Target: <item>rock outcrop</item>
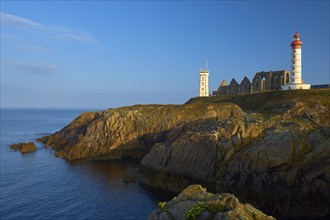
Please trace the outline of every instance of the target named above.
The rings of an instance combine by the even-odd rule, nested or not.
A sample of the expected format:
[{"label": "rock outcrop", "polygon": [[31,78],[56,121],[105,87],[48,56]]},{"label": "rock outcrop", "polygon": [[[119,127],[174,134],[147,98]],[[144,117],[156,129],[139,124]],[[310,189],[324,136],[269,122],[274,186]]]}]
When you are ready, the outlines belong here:
[{"label": "rock outcrop", "polygon": [[215,194],[207,192],[205,188],[203,188],[199,185],[190,185],[185,189],[176,197],[175,197],[170,201],[166,203],[159,203],[160,207],[155,210],[149,215],[148,220],[179,220],[183,219],[190,220],[188,219],[209,220],[218,220],[241,219],[268,220],[275,220],[275,218],[266,215],[249,204],[241,204],[237,198],[232,194],[225,193]]},{"label": "rock outcrop", "polygon": [[167,133],[174,135],[179,132],[180,127],[187,125],[191,126],[213,120],[224,120],[230,117],[240,116],[245,114],[237,105],[228,103],[226,104],[216,104],[212,105],[206,104],[178,105],[140,105],[115,109],[111,109],[101,112],[95,112],[84,113],[60,131],[50,136],[42,137],[39,140],[57,151],[57,155],[65,158],[69,160],[80,159],[93,159],[97,160],[112,159],[119,159],[127,157],[141,158],[148,153],[155,143],[160,143],[166,141]]},{"label": "rock outcrop", "polygon": [[27,153],[32,152],[37,150],[37,148],[34,142],[30,142],[26,143],[23,143],[13,144],[9,147],[12,149],[16,151],[19,151],[24,154],[25,153]]},{"label": "rock outcrop", "polygon": [[234,193],[243,201],[247,201],[255,206],[276,216],[288,218],[317,218],[329,215],[330,199],[330,138],[329,115],[329,102],[319,98],[314,99],[286,100],[276,100],[272,108],[268,107],[267,112],[265,107],[258,109],[255,113],[251,111],[244,115],[210,123],[183,130],[169,142],[157,143],[146,156],[142,159],[140,167],[140,180],[147,184],[178,192],[188,185],[194,183],[203,183],[216,192],[227,192]]},{"label": "rock outcrop", "polygon": [[116,159],[128,157],[142,158],[136,178],[146,184],[178,192],[193,183],[201,183],[214,192],[225,192],[234,193],[241,201],[250,203],[257,208],[277,217],[292,218],[316,218],[330,216],[330,90],[312,90],[308,91],[280,91],[223,97],[211,97],[194,99],[183,105],[152,105],[127,107],[92,113],[84,113],[60,131],[39,140],[55,149],[58,155],[70,160],[75,159]]}]

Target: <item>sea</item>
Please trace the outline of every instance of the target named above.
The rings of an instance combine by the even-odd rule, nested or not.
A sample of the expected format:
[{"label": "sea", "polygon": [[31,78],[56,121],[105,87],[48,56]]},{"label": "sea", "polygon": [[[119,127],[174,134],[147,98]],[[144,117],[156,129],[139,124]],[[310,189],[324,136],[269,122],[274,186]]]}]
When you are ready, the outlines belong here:
[{"label": "sea", "polygon": [[135,219],[146,219],[152,210],[156,208],[159,201],[168,201],[173,196],[163,191],[148,187],[136,182],[123,181],[125,173],[138,167],[139,161],[131,160],[101,161],[88,161],[84,160],[74,161],[67,161],[61,158],[55,157],[53,150],[45,147],[41,142],[37,144],[38,150],[32,153],[24,154],[10,149],[10,145],[14,143],[33,141],[40,137],[51,134],[61,129],[85,110],[77,109],[72,110],[52,109],[1,109],[1,131],[0,167],[1,171],[0,188],[0,220],[55,219]]}]

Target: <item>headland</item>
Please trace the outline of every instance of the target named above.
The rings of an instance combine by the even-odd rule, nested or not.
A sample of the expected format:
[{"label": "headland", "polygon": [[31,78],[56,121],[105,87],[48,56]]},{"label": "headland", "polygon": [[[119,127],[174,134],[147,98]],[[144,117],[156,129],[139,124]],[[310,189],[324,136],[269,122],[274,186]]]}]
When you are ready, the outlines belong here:
[{"label": "headland", "polygon": [[226,192],[235,194],[241,202],[247,202],[268,214],[281,218],[317,218],[329,215],[330,197],[329,169],[330,147],[330,89],[275,91],[219,97],[205,97],[195,98],[182,105],[138,105],[82,114],[63,129],[49,136],[41,137],[40,141],[56,150],[56,155],[69,160],[85,159],[94,160],[108,160],[132,157],[142,159],[136,175],[137,180],[149,185],[177,192],[194,183],[200,183],[212,192]]}]

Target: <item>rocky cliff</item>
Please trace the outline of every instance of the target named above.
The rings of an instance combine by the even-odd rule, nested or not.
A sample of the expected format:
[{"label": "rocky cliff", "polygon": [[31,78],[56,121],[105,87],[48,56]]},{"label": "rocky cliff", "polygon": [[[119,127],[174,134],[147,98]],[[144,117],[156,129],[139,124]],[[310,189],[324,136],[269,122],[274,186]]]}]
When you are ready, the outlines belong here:
[{"label": "rocky cliff", "polygon": [[[178,136],[170,142],[157,143],[143,159],[140,166],[140,177],[143,182],[170,190],[179,191],[191,183],[203,183],[216,192],[230,192],[238,196],[242,201],[246,201],[265,211],[278,217],[303,218],[316,218],[330,214],[330,140],[329,109],[330,95],[328,91],[312,97],[304,96],[296,96],[292,93],[300,93],[291,90],[291,97],[269,99],[264,105],[254,106],[251,102],[260,102],[251,98],[250,102],[235,101],[246,110],[246,114],[220,121],[215,121],[188,129],[182,130]],[[212,99],[200,99],[192,100],[188,103],[199,103],[203,102],[216,103],[219,98]],[[273,93],[255,94],[261,98],[265,98]],[[241,99],[240,95],[226,98],[220,102],[230,99]]]},{"label": "rocky cliff", "polygon": [[111,159],[129,157],[142,158],[138,176],[139,180],[147,184],[178,192],[193,183],[204,183],[211,191],[234,193],[241,201],[250,203],[269,214],[279,217],[302,218],[316,218],[329,215],[330,199],[330,124],[329,120],[330,90],[311,90],[307,91],[282,91],[223,97],[195,98],[183,105],[151,105],[126,107],[93,113],[84,113],[60,131],[50,136],[44,137],[39,140],[56,149],[57,155],[69,159]]},{"label": "rocky cliff", "polygon": [[[69,160],[80,159],[118,159],[127,157],[142,158],[152,148],[155,143],[159,143],[171,141],[171,136],[180,135],[179,128],[186,125],[192,126],[209,121],[221,121],[232,117],[236,117],[246,114],[236,105],[231,103],[210,105],[203,103],[198,104],[176,105],[139,105],[114,109],[110,109],[102,112],[88,112],[81,115],[60,131],[52,135],[40,138],[39,140],[57,151],[57,155],[65,158]],[[166,134],[171,133],[171,135]]]},{"label": "rocky cliff", "polygon": [[148,220],[191,220],[195,219],[202,220],[221,220],[238,219],[271,220],[275,220],[275,218],[266,215],[249,204],[241,204],[235,196],[227,193],[215,194],[207,192],[206,189],[198,185],[190,185],[179,194],[179,195],[168,202],[160,202],[158,208],[149,215]]}]

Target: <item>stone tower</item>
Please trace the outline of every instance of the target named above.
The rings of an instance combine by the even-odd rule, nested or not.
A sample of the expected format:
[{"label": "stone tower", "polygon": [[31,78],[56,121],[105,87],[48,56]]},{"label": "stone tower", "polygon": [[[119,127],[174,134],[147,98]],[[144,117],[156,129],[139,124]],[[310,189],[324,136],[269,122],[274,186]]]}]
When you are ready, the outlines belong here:
[{"label": "stone tower", "polygon": [[292,66],[292,71],[290,84],[284,85],[282,87],[283,90],[294,89],[310,89],[310,84],[302,84],[304,83],[302,79],[302,42],[300,39],[300,35],[297,31],[294,36],[294,40],[291,44],[292,52],[292,60],[291,58]]},{"label": "stone tower", "polygon": [[200,72],[200,90],[199,95],[200,97],[209,96],[210,92],[209,94],[209,72],[207,68],[207,64],[206,63],[206,67],[205,69],[201,69]]}]

